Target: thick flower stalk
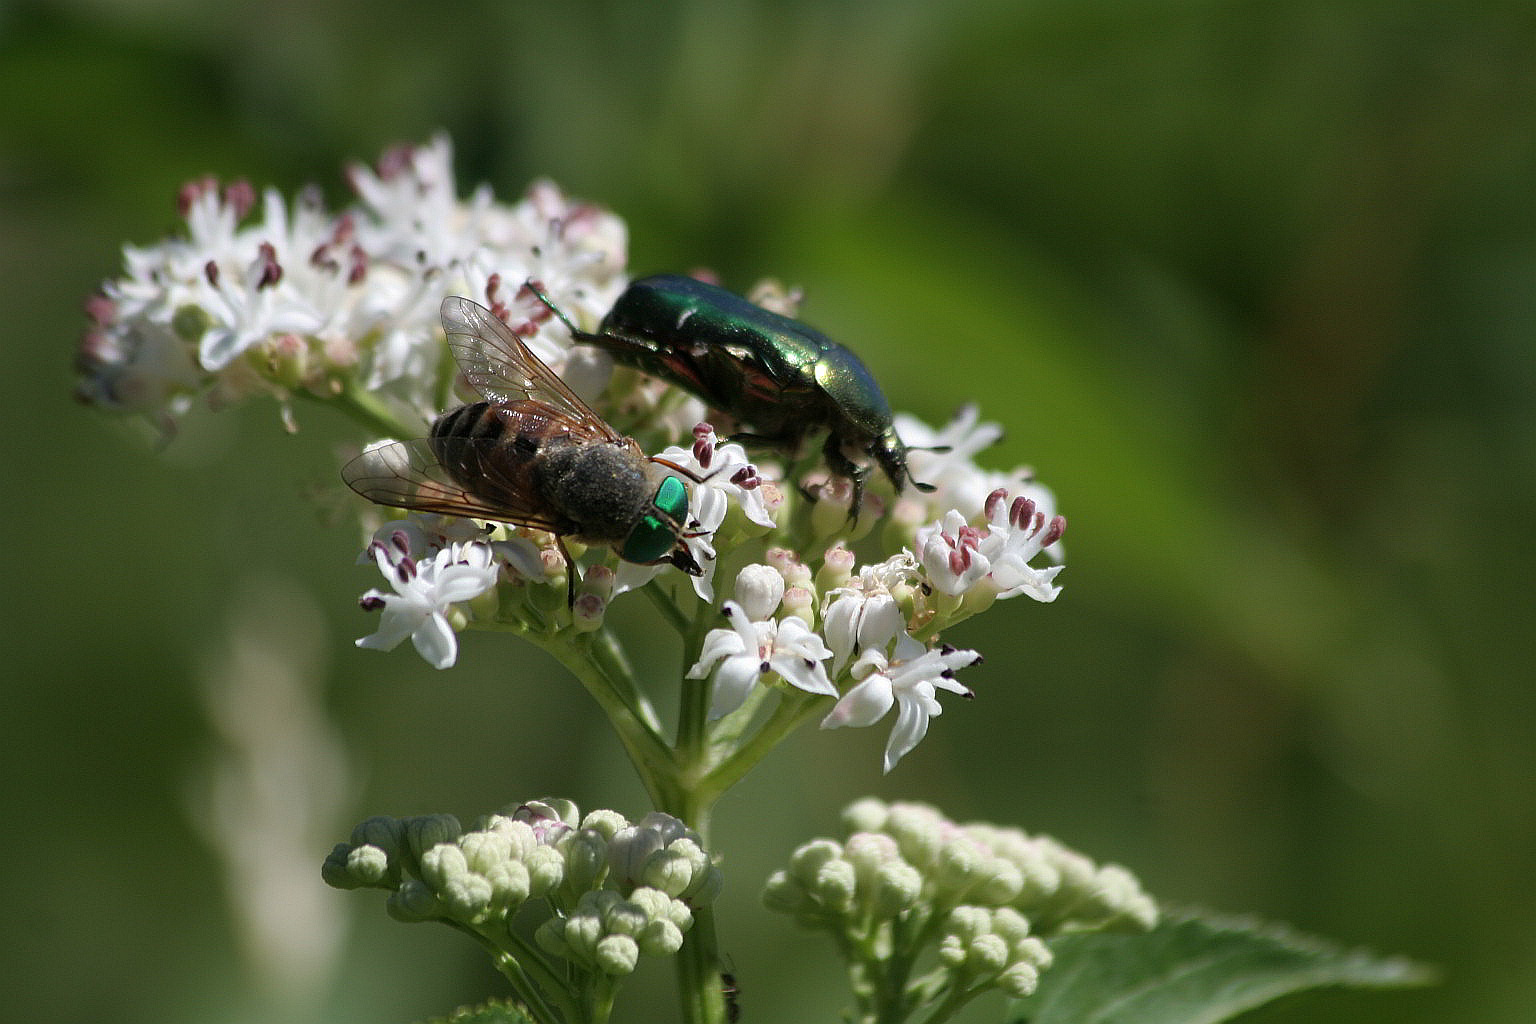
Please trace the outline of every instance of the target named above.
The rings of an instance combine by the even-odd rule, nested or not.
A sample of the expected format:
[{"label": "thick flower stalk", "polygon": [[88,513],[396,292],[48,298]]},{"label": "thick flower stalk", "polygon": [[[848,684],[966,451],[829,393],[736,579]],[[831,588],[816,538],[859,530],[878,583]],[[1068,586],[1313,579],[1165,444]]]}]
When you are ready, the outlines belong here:
[{"label": "thick flower stalk", "polygon": [[[888,804],[871,798],[855,802],[843,814],[850,834],[842,840],[816,839],[794,850],[788,867],[774,873],[763,892],[767,907],[792,916],[801,926],[828,932],[848,959],[861,1024],[895,1024],[927,1008],[926,1021],[942,1021],[973,998],[996,989],[1016,998],[1030,994],[1052,959],[1044,940],[1065,932],[1150,929],[1157,922],[1157,908],[1128,871],[1115,865],[1098,865],[1049,838],[984,823],[956,824],[930,806],[913,803]],[[924,955],[936,955],[938,966],[918,974]]]}]

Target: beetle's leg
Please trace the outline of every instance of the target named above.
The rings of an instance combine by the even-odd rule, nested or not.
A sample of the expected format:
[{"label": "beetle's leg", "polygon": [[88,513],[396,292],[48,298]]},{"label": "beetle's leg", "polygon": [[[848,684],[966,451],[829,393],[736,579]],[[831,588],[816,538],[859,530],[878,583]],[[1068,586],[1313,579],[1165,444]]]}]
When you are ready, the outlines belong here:
[{"label": "beetle's leg", "polygon": [[849,517],[850,524],[856,522],[860,513],[865,482],[870,472],[870,467],[860,465],[849,459],[843,449],[842,440],[835,430],[828,435],[823,448],[823,453],[829,469],[833,474],[850,479],[852,490]]}]

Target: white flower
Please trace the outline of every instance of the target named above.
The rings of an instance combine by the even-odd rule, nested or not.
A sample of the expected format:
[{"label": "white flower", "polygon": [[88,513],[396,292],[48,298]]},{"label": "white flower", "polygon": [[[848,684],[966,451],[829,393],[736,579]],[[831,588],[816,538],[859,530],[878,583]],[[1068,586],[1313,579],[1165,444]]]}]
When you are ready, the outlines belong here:
[{"label": "white flower", "polygon": [[990,585],[997,589],[999,598],[1008,598],[1023,594],[1042,602],[1054,601],[1062,589],[1052,583],[1063,567],[1060,563],[1043,569],[1031,567],[1029,561],[1059,540],[1066,527],[1066,520],[1060,515],[1048,517],[1031,498],[1021,495],[1009,502],[1006,490],[998,489],[988,496],[984,509],[989,523],[987,532],[980,542],[980,552],[991,562]]},{"label": "white flower", "polygon": [[918,529],[916,539],[919,559],[931,584],[943,593],[958,597],[979,586],[989,587],[1001,599],[1026,594],[1041,602],[1054,601],[1062,589],[1052,583],[1063,567],[1059,564],[1043,568],[1030,567],[1029,561],[1044,550],[1050,556],[1065,530],[1066,520],[1060,515],[1048,516],[1032,498],[1020,493],[1010,501],[1008,490],[999,487],[990,493],[982,506],[987,526],[975,528],[956,510],[950,510],[941,521]]},{"label": "white flower", "polygon": [[904,633],[897,641],[893,655],[889,657],[880,649],[867,649],[853,666],[853,676],[861,681],[842,697],[822,722],[822,728],[873,726],[895,705],[899,711],[884,753],[884,771],[888,773],[927,733],[929,719],[943,713],[935,694],[939,688],[970,697],[972,692],[953,680],[953,671],[981,660],[978,652],[944,647],[931,650]]},{"label": "white flower", "polygon": [[[935,490],[925,495],[912,490],[903,495],[902,502],[916,505],[924,511],[915,518],[924,519],[935,517],[950,509],[973,509],[981,507],[987,495],[999,488],[1018,494],[1027,493],[1048,515],[1054,507],[1054,498],[1049,490],[1035,481],[1033,471],[1027,467],[1018,467],[1009,472],[986,470],[976,465],[973,457],[1002,438],[1003,430],[996,422],[981,422],[975,405],[967,405],[960,410],[951,422],[936,430],[908,414],[898,414],[893,418],[898,434],[909,448],[908,463],[913,479],[933,485]],[[941,451],[930,451],[926,448],[948,449]]]},{"label": "white flower", "polygon": [[823,628],[829,646],[834,653],[831,672],[835,676],[854,653],[860,650],[877,648],[883,650],[904,630],[905,621],[891,588],[908,581],[918,573],[918,564],[909,551],[903,551],[880,563],[860,567],[858,576],[828,594],[823,617]]},{"label": "white flower", "polygon": [[457,653],[456,636],[445,615],[452,605],[473,599],[495,585],[498,571],[489,546],[483,543],[453,544],[418,564],[399,548],[403,540],[390,544],[378,543],[372,548],[376,562],[396,593],[390,594],[376,589],[368,591],[361,600],[365,610],[383,609],[378,632],[355,641],[358,647],[390,651],[408,636],[421,656],[438,670],[453,666]]},{"label": "white flower", "polygon": [[960,512],[952,509],[937,523],[920,528],[916,536],[918,557],[932,585],[945,594],[962,595],[987,576],[991,569],[991,562],[982,550],[983,532],[971,526]]},{"label": "white flower", "polygon": [[776,674],[791,684],[810,693],[837,697],[837,691],[828,678],[822,662],[832,656],[824,642],[800,618],[789,616],[782,620],[752,621],[737,602],[727,601],[721,610],[731,624],[730,628],[713,630],[706,636],[699,660],[687,673],[687,678],[702,679],[715,672],[715,686],[709,718],[717,719],[741,706],[757,682],[765,675]]}]

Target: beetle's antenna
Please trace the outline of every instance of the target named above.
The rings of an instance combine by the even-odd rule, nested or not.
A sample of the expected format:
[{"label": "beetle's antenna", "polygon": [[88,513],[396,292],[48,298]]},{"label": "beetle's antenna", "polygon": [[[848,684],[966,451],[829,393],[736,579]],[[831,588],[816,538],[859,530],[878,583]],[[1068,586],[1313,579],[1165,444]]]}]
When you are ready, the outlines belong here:
[{"label": "beetle's antenna", "polygon": [[579,329],[566,313],[547,295],[540,284],[530,278],[525,280],[523,286],[565,326],[574,338],[580,339],[591,336]]}]

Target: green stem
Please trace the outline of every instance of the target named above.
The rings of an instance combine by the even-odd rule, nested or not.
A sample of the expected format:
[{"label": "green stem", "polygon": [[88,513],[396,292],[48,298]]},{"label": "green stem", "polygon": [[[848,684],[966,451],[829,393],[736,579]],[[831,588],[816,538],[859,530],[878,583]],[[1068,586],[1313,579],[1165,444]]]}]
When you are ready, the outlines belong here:
[{"label": "green stem", "polygon": [[607,677],[594,663],[582,646],[562,636],[545,647],[578,679],[607,715],[655,806],[664,808],[675,802],[677,760],[658,733],[647,724],[610,683]]},{"label": "green stem", "polygon": [[700,798],[712,803],[723,793],[738,782],[775,747],[799,726],[823,710],[822,702],[815,697],[787,687],[781,692],[779,702],[768,719],[748,741],[728,756],[699,782]]},{"label": "green stem", "polygon": [[656,711],[639,687],[632,668],[622,647],[607,625],[590,635],[591,652],[595,667],[600,671],[635,714],[659,740],[662,727]]},{"label": "green stem", "polygon": [[[519,999],[536,1020],[544,1024],[573,1024],[581,1019],[579,1006],[568,986],[535,951],[508,931],[505,943],[498,943],[482,933],[459,922],[444,920],[450,926],[471,936],[489,951],[499,972],[505,977]],[[551,998],[559,1006],[551,1005]]]},{"label": "green stem", "polygon": [[384,403],[376,395],[362,387],[356,380],[348,378],[343,384],[341,391],[334,396],[317,394],[304,389],[296,390],[295,394],[323,404],[335,406],[365,427],[377,437],[404,439],[422,435],[424,426],[418,423],[413,425],[402,420]]}]

